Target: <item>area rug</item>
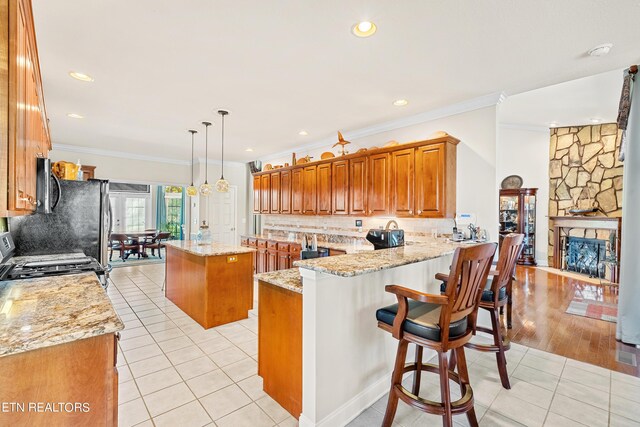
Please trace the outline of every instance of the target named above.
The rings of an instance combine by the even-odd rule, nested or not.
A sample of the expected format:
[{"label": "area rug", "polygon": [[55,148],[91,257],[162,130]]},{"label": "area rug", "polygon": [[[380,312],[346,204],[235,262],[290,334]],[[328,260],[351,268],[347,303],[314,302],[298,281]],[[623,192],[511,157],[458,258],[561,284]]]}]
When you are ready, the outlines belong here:
[{"label": "area rug", "polygon": [[617,322],[617,315],[618,313],[617,304],[610,303],[576,297],[572,300],[565,313],[602,320],[615,323]]},{"label": "area rug", "polygon": [[146,258],[142,258],[138,259],[136,255],[132,255],[124,262],[114,254],[112,260],[108,262],[113,268],[128,267],[144,265],[153,264],[164,263],[165,259],[150,255]]}]

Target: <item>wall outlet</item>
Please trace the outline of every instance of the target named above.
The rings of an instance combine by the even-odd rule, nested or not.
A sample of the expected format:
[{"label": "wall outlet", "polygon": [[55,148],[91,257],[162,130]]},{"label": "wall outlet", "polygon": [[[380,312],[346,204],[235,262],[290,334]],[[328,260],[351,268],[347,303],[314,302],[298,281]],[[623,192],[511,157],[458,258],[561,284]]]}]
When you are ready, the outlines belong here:
[{"label": "wall outlet", "polygon": [[356,221],[355,219],[355,226],[358,227],[362,227],[362,220],[357,219]]}]

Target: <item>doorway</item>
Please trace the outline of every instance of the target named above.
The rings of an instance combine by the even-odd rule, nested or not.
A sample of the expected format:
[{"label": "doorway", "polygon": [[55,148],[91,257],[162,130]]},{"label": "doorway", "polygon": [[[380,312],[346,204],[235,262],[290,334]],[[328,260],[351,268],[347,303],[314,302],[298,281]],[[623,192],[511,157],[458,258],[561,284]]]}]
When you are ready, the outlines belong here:
[{"label": "doorway", "polygon": [[152,211],[151,206],[152,202],[150,193],[112,193],[109,195],[113,218],[113,232],[118,233],[142,232],[146,229],[148,224],[150,225],[152,220]]},{"label": "doorway", "polygon": [[230,186],[229,191],[225,193],[214,192],[210,198],[209,206],[210,228],[212,235],[212,241],[230,245],[237,245],[237,220],[236,216],[237,202],[237,187]]}]

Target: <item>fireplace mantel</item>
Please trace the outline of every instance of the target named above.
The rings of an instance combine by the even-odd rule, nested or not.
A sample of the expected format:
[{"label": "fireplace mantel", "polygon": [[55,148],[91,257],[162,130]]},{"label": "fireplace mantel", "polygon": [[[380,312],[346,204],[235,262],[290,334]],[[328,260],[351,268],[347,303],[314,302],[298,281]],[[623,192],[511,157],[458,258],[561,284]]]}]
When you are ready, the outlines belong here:
[{"label": "fireplace mantel", "polygon": [[[618,217],[592,216],[551,216],[549,219],[552,225],[554,245],[553,248],[553,268],[562,269],[562,253],[561,244],[562,236],[561,229],[579,229],[610,230],[616,232],[617,239],[616,242],[616,248],[611,248],[614,250],[618,260],[620,259],[621,236],[621,224],[622,218]],[[617,284],[619,275],[619,263],[612,273],[611,281]]]}]

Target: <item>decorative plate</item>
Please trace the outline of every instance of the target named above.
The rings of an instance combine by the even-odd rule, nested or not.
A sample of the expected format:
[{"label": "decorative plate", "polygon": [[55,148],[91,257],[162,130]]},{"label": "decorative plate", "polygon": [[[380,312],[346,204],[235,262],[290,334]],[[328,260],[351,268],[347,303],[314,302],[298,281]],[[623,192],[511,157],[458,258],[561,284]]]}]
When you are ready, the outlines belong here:
[{"label": "decorative plate", "polygon": [[323,152],[321,155],[321,159],[328,159],[333,158],[336,156],[331,152]]},{"label": "decorative plate", "polygon": [[265,165],[263,170],[266,171],[272,170],[273,168],[271,164],[267,164]]},{"label": "decorative plate", "polygon": [[523,181],[522,177],[521,177],[517,175],[511,175],[505,178],[504,178],[502,182],[501,183],[501,188],[504,189],[519,189],[522,187]]}]

